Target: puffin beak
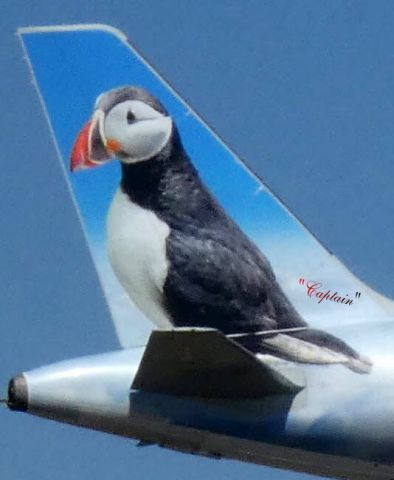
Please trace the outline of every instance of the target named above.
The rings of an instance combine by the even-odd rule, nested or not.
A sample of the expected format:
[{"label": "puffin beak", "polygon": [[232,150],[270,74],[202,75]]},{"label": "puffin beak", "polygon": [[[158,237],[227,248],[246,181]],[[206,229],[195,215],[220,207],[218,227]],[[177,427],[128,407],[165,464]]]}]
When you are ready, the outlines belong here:
[{"label": "puffin beak", "polygon": [[71,172],[85,169],[89,169],[100,165],[111,159],[113,152],[107,148],[104,144],[100,130],[100,125],[103,115],[101,111],[97,111],[96,113],[90,121],[86,123],[79,133],[72,148],[70,163],[70,168]]}]

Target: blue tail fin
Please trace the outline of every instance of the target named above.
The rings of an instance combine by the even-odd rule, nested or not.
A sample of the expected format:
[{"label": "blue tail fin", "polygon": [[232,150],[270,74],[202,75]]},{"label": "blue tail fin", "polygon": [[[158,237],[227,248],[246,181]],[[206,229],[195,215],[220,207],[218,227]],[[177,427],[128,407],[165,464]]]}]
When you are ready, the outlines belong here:
[{"label": "blue tail fin", "polygon": [[136,51],[119,31],[102,25],[40,27],[20,29],[20,34],[37,88],[56,144],[64,173],[70,187],[113,318],[121,346],[126,347],[143,341],[152,326],[132,303],[115,278],[107,259],[105,243],[105,229],[107,208],[119,182],[119,173],[116,161],[96,170],[69,175],[69,156],[76,135],[81,126],[90,115],[97,97],[103,92],[118,86],[130,84],[143,87],[162,102],[175,120],[186,148],[202,178],[230,216],[264,253],[269,260],[281,287],[296,309],[309,325],[318,329],[336,329],[345,325],[382,321],[393,308],[391,302],[381,298],[356,278],[329,252],[305,228],[181,98],[168,84]]}]

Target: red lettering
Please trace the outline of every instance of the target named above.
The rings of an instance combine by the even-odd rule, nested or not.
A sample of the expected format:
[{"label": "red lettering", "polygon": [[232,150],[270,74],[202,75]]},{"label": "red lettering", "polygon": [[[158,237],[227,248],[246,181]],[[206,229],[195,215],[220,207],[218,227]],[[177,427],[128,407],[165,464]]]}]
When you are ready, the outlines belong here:
[{"label": "red lettering", "polygon": [[321,283],[313,281],[308,281],[306,287],[307,285],[307,295],[311,298],[316,291],[321,285]]},{"label": "red lettering", "polygon": [[352,305],[353,300],[349,299],[347,293],[345,297],[340,296],[337,291],[331,293],[331,290],[324,291],[318,290],[322,287],[322,283],[312,280],[307,282],[306,281],[306,285],[307,293],[308,297],[316,297],[319,304],[325,300],[332,301],[336,303],[340,303],[346,305]]}]

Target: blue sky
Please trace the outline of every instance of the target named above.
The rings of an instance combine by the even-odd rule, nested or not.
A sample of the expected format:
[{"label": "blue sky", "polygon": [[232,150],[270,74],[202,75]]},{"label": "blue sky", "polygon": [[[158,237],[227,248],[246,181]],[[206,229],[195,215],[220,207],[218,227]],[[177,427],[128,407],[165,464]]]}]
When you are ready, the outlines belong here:
[{"label": "blue sky", "polygon": [[[315,233],[357,273],[381,290],[394,297],[392,240],[394,233],[391,211],[394,199],[392,185],[393,99],[393,33],[394,8],[391,2],[283,2],[237,1],[210,2],[96,1],[36,1],[33,9],[20,0],[4,5],[1,20],[1,65],[2,141],[1,214],[3,228],[0,276],[2,287],[3,320],[1,324],[0,377],[3,386],[12,373],[61,359],[116,348],[116,339],[68,194],[43,115],[14,31],[20,26],[60,23],[103,22],[119,27],[194,108],[198,111]],[[0,473],[18,478],[106,478],[116,472],[118,478],[129,478],[131,474],[146,478],[240,478],[278,478],[301,479],[305,475],[285,474],[233,462],[216,462],[152,448],[136,449],[131,442],[1,410]]]}]

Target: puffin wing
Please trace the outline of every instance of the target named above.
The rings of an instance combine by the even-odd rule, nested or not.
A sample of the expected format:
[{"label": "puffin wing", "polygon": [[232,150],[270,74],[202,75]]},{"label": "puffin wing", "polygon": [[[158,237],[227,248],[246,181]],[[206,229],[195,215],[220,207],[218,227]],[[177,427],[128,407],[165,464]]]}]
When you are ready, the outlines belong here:
[{"label": "puffin wing", "polygon": [[163,288],[164,302],[176,326],[195,326],[219,329],[226,334],[270,330],[280,328],[301,327],[306,325],[287,299],[277,283],[269,263],[250,240],[239,231],[234,229],[208,229],[200,228],[196,235],[174,229],[167,240],[167,256],[169,260],[169,268],[167,278]]}]

